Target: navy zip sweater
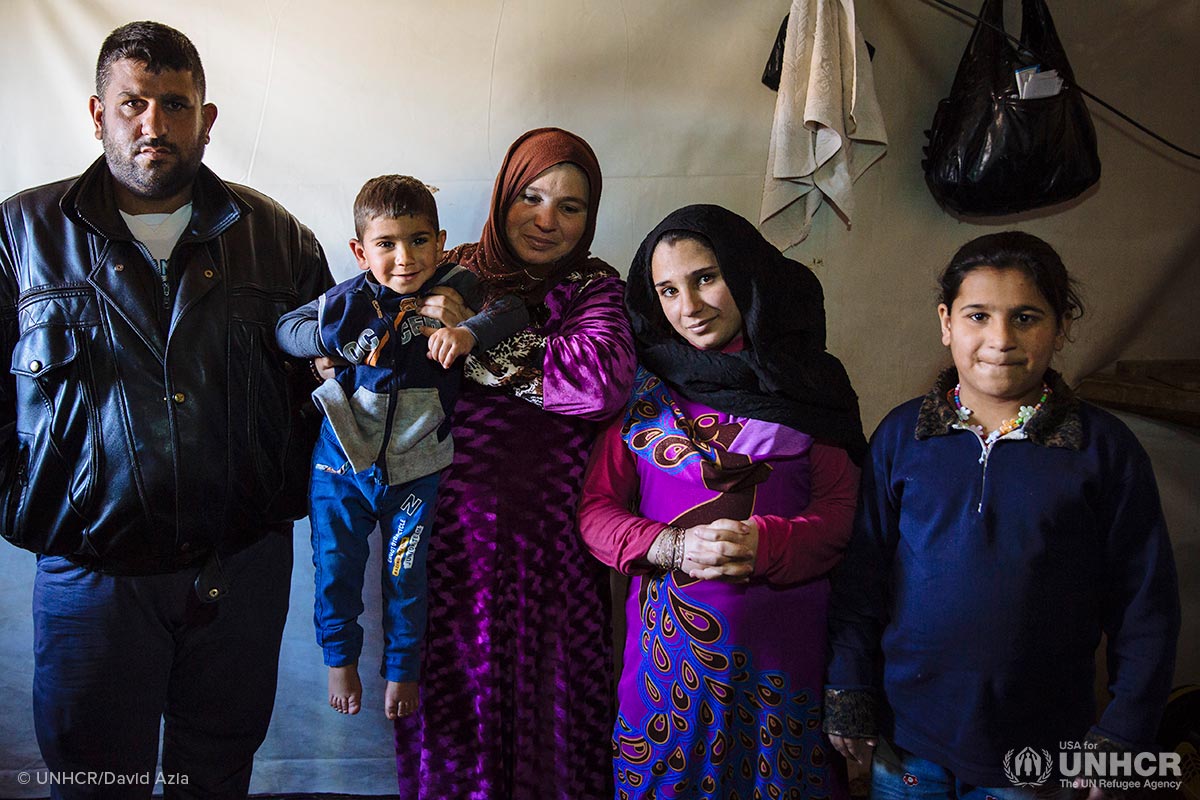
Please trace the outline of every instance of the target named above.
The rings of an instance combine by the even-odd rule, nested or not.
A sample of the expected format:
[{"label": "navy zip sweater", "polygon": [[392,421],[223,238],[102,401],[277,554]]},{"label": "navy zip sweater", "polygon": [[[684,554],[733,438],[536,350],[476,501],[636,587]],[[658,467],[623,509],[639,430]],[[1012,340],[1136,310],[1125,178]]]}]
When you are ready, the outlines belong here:
[{"label": "navy zip sweater", "polygon": [[[957,380],[951,369],[928,396],[907,402],[889,414],[874,434],[863,474],[859,514],[848,554],[833,576],[826,729],[844,735],[884,734],[906,750],[949,769],[960,780],[979,786],[1010,786],[1004,771],[1005,753],[1029,746],[1058,753],[1060,743],[1101,737],[1129,749],[1150,748],[1172,678],[1180,611],[1174,562],[1149,459],[1131,431],[1112,414],[1078,401],[1055,373],[1048,376],[1054,391],[1044,407],[1023,429],[997,441],[987,453],[975,432],[960,429],[945,394]],[[1097,722],[1093,696],[1095,652],[1102,632],[1108,635],[1108,668],[1113,699]],[[883,697],[881,713],[859,730],[837,729],[847,706],[857,706],[865,693]]]}]

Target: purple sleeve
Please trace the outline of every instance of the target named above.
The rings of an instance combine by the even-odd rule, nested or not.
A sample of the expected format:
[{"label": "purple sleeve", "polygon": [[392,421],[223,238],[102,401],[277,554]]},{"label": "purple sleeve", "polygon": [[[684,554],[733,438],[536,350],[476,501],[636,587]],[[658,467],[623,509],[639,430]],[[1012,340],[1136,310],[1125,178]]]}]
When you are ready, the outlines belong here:
[{"label": "purple sleeve", "polygon": [[543,368],[543,409],[557,413],[598,420],[614,415],[627,402],[636,366],[632,332],[623,304],[624,282],[617,278],[602,278],[562,295],[554,291],[546,299],[552,313],[562,315],[558,331],[547,336]]}]

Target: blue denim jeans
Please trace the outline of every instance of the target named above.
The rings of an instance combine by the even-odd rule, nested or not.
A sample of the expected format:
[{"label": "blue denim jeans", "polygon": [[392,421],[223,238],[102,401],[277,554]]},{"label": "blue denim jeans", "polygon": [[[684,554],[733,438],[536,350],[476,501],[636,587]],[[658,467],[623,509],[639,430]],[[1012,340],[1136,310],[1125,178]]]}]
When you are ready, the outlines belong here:
[{"label": "blue denim jeans", "polygon": [[919,798],[929,800],[1067,800],[1085,797],[1087,792],[1061,788],[1054,782],[1036,789],[1012,787],[983,787],[967,784],[957,779],[953,773],[936,763],[926,760],[881,739],[873,757],[871,795],[872,800],[915,800]]},{"label": "blue denim jeans", "polygon": [[310,493],[310,513],[315,581],[314,623],[326,666],[346,666],[357,663],[362,650],[363,630],[357,620],[364,608],[362,595],[370,536],[378,524],[383,534],[384,555],[381,576],[383,604],[384,656],[380,674],[391,682],[414,681],[420,678],[420,648],[425,632],[427,615],[426,560],[439,479],[437,472],[403,484],[389,485],[383,482],[376,466],[355,474],[326,421],[315,448]]},{"label": "blue denim jeans", "polygon": [[[217,603],[200,602],[194,586],[200,565],[172,573],[141,576],[117,576],[92,571],[60,557],[39,557],[33,592],[35,666],[33,696],[35,730],[44,761],[53,774],[74,776],[75,782],[50,786],[52,798],[149,798],[153,789],[161,725],[164,798],[246,798],[255,752],[265,738],[274,703],[280,644],[288,608],[292,562],[291,524],[267,533],[260,541],[220,561],[229,590]],[[108,783],[84,780],[88,772],[109,775]],[[149,782],[130,782],[130,776],[150,777]]]}]

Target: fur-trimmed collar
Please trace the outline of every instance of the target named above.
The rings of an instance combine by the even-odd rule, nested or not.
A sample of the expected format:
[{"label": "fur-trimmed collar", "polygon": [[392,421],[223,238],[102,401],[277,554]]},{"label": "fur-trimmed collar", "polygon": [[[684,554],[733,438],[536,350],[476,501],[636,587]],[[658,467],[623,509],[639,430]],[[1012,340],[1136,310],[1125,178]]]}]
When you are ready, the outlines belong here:
[{"label": "fur-trimmed collar", "polygon": [[[1027,438],[1036,444],[1048,447],[1059,447],[1077,450],[1082,449],[1082,430],[1078,398],[1056,371],[1048,369],[1045,380],[1051,389],[1051,394],[1040,412],[1033,417],[1024,428]],[[914,436],[919,440],[954,432],[958,418],[948,396],[958,382],[957,370],[950,366],[940,374],[934,386],[922,401]]]}]

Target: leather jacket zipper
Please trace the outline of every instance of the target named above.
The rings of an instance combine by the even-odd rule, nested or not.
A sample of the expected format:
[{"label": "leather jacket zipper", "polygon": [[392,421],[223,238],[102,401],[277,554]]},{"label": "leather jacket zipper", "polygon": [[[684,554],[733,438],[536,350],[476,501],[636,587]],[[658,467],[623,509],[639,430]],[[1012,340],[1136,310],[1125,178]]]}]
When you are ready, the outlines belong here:
[{"label": "leather jacket zipper", "polygon": [[[164,309],[169,309],[171,305],[171,296],[170,277],[168,273],[169,266],[160,266],[159,261],[155,259],[146,246],[140,240],[135,240],[134,243],[160,278],[162,294],[162,305]],[[168,258],[168,265],[174,257],[175,251],[178,247],[178,242]]]},{"label": "leather jacket zipper", "polygon": [[17,447],[15,470],[13,482],[6,497],[5,510],[5,537],[14,543],[19,545],[25,540],[18,530],[18,520],[27,482],[27,471],[28,451]]}]

